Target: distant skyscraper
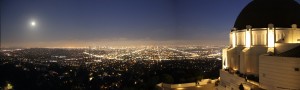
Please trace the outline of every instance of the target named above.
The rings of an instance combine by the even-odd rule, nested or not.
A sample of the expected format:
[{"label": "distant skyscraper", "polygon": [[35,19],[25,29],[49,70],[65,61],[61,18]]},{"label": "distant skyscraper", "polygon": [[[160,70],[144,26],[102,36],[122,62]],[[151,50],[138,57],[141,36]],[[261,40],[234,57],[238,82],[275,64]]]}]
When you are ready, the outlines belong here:
[{"label": "distant skyscraper", "polygon": [[244,8],[238,17],[233,28],[230,33],[230,47],[223,49],[223,69],[220,70],[220,83],[217,89],[220,90],[239,90],[239,86],[243,85],[244,89],[256,89],[279,90],[300,90],[300,27],[300,5],[296,1],[292,0],[253,0]]}]

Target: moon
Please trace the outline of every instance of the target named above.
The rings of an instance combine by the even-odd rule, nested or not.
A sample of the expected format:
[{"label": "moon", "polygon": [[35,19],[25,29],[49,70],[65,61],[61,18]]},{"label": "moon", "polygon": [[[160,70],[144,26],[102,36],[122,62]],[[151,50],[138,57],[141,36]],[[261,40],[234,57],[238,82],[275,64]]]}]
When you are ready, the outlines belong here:
[{"label": "moon", "polygon": [[31,26],[36,26],[36,22],[34,21],[32,21],[31,24]]}]

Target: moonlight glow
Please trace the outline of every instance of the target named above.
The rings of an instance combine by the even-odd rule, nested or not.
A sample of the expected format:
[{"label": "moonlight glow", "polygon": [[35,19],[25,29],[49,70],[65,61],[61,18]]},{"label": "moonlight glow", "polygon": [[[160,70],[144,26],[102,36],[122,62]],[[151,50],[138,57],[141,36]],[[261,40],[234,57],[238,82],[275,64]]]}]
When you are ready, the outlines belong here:
[{"label": "moonlight glow", "polygon": [[33,20],[31,23],[31,26],[35,26],[36,24],[35,20],[34,22]]}]

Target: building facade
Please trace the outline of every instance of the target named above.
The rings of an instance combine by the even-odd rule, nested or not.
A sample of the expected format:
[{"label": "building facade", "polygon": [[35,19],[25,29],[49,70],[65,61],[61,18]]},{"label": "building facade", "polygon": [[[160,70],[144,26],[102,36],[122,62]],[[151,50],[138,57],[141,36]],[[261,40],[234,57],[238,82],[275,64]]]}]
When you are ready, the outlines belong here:
[{"label": "building facade", "polygon": [[299,72],[300,64],[300,27],[299,29],[300,21],[300,5],[296,1],[292,0],[253,0],[244,8],[238,17],[235,23],[234,27],[230,32],[230,42],[228,48],[223,49],[223,69],[220,70],[220,82],[217,88],[219,90],[239,90],[241,86],[245,89],[252,89],[283,90],[300,90],[300,70]]}]

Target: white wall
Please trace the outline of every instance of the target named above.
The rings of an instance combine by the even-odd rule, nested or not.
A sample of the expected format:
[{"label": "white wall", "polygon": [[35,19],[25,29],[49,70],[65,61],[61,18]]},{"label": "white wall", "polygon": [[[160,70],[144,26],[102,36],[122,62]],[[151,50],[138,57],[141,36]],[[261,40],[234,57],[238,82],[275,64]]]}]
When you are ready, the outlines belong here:
[{"label": "white wall", "polygon": [[267,45],[267,30],[258,30],[256,31],[252,31],[252,45]]},{"label": "white wall", "polygon": [[239,70],[240,66],[240,57],[239,59],[240,52],[243,52],[241,51],[245,48],[241,46],[239,46],[234,48],[228,49],[227,54],[227,59],[228,67],[230,68]]},{"label": "white wall", "polygon": [[241,51],[240,66],[240,72],[246,74],[252,74],[258,76],[259,70],[258,66],[259,62],[258,63],[259,59],[259,55],[264,54],[266,54],[268,48],[263,46],[255,46],[257,47],[252,47],[247,49],[246,47],[243,51],[242,53]]},{"label": "white wall", "polygon": [[300,43],[300,29],[299,28],[295,28],[291,30],[292,36],[292,37],[291,40],[292,38],[291,43]]},{"label": "white wall", "polygon": [[237,32],[236,35],[237,40],[235,41],[237,41],[237,45],[245,45],[245,31],[241,32]]},{"label": "white wall", "polygon": [[290,35],[290,29],[288,28],[276,28],[275,33],[275,42],[282,43],[286,43],[290,42],[290,39],[292,35]]},{"label": "white wall", "polygon": [[231,74],[226,71],[222,70],[220,70],[220,81],[219,86],[221,87],[217,89],[220,90],[230,90],[234,89],[235,90],[239,90],[239,86],[241,83],[245,83],[246,82],[245,79],[235,75]]},{"label": "white wall", "polygon": [[259,79],[260,85],[266,89],[271,90],[281,90],[281,88],[288,88],[289,90],[293,89],[298,90],[300,89],[300,71],[295,71],[295,68],[300,68],[300,58],[286,57],[271,56],[261,55],[259,58]]},{"label": "white wall", "polygon": [[[300,29],[298,28],[277,28],[276,31],[276,36],[275,34],[276,40],[276,42],[283,43],[300,43]],[[283,37],[284,39],[284,41],[279,41],[282,40]]]},{"label": "white wall", "polygon": [[232,46],[233,46],[233,42],[232,44],[233,40],[233,36],[234,32],[230,32],[229,37],[229,45]]},{"label": "white wall", "polygon": [[222,68],[225,69],[228,67],[228,59],[227,61],[228,57],[227,59],[227,53],[228,49],[226,48],[224,49],[222,49]]},{"label": "white wall", "polygon": [[[243,73],[259,75],[260,79],[260,84],[265,88],[269,90],[278,90],[278,87],[294,89],[300,90],[300,72],[295,72],[295,67],[300,69],[300,58],[281,57],[271,56],[259,56],[267,52],[267,44],[268,40],[267,35],[267,28],[252,28],[251,39],[251,47],[245,50],[245,30],[238,30],[230,33],[230,45],[232,45],[233,36],[233,32],[235,32],[236,37],[236,41],[237,47],[227,49],[226,55],[223,60],[227,60],[228,68],[236,69],[241,71]],[[300,28],[276,28],[275,24],[275,43],[275,53],[279,54],[300,45]],[[241,82],[240,79],[231,76],[221,71],[220,78],[221,76],[221,83],[231,86],[235,88],[232,82],[236,84]],[[236,78],[238,80],[232,80]]]},{"label": "white wall", "polygon": [[[267,34],[267,28],[252,28],[251,39],[251,45],[250,50],[252,51],[245,52],[248,50],[241,51],[244,49],[245,45],[245,29],[243,30],[239,30],[230,32],[230,38],[231,46],[234,39],[233,34],[237,35],[236,36],[236,42],[237,46],[230,49],[228,49],[227,55],[227,59],[223,59],[228,61],[228,68],[238,69],[242,68],[241,72],[244,73],[253,74],[258,75],[258,56],[261,54],[267,53],[267,49],[263,47],[267,47],[267,39],[268,41]],[[287,43],[299,42],[300,44],[300,29],[296,28],[275,28],[276,33],[275,37],[276,37],[275,41],[277,42],[275,47],[277,47],[275,49],[277,53],[281,53],[295,47],[295,45],[289,44]],[[256,48],[259,47],[259,49],[253,49]]]}]

